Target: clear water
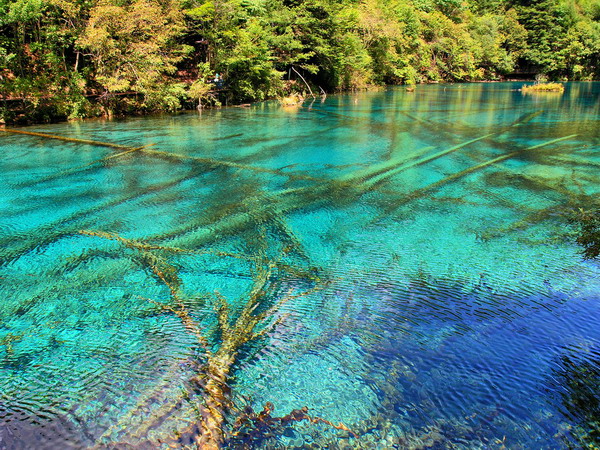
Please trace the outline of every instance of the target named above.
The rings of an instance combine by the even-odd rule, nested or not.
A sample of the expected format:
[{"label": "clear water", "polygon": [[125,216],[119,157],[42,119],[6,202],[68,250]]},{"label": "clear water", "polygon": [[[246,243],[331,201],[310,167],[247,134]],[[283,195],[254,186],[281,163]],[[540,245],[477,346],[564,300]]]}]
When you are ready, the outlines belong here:
[{"label": "clear water", "polygon": [[[215,350],[219,344],[213,292],[219,291],[238,312],[252,286],[253,264],[247,259],[218,255],[214,251],[275,258],[294,269],[279,269],[270,280],[266,303],[308,292],[283,304],[275,327],[241,349],[229,383],[235,408],[228,414],[229,428],[240,408],[274,402],[276,416],[307,405],[311,414],[348,426],[360,436],[306,421],[256,435],[246,444],[259,448],[421,448],[565,448],[600,444],[600,264],[583,260],[567,219],[573,210],[597,205],[600,186],[600,83],[568,84],[565,94],[522,95],[515,83],[419,86],[412,94],[399,89],[327,97],[298,109],[284,109],[273,103],[179,115],[28,127],[22,130],[149,148],[107,159],[123,150],[25,135],[0,133],[0,448],[77,448],[128,443],[154,448],[192,417],[192,402],[185,400],[157,426],[144,433],[134,431],[168,399],[194,397],[186,381],[198,370],[199,346],[177,317],[148,300],[169,303],[169,291],[140,260],[140,252],[115,241],[79,233],[83,230],[115,233],[125,238],[203,252],[176,253],[153,250],[178,270],[186,305]],[[231,448],[243,446],[242,438],[228,442]]]}]

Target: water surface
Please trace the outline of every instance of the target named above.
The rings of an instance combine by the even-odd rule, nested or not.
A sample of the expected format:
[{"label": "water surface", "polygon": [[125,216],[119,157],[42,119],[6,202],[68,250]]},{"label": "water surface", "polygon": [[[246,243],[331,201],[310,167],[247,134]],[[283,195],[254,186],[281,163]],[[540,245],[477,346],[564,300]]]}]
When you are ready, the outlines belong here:
[{"label": "water surface", "polygon": [[[219,344],[215,290],[240,310],[251,287],[256,255],[286,265],[271,278],[267,300],[299,295],[281,306],[276,325],[259,339],[244,346],[229,382],[235,406],[228,427],[244,406],[260,410],[266,402],[274,402],[276,416],[307,405],[313,415],[350,427],[360,439],[325,425],[302,422],[246,438],[254,448],[360,447],[563,448],[600,444],[600,265],[582,258],[568,219],[576,209],[597,207],[600,184],[600,83],[567,83],[565,94],[522,95],[515,83],[420,86],[412,94],[401,89],[333,96],[290,110],[271,103],[170,116],[27,127],[22,130],[148,148],[113,157],[124,150],[26,135],[0,133],[0,443],[11,448],[80,448],[117,443],[157,442],[193,415],[187,401],[160,426],[139,437],[126,432],[145,418],[130,415],[144,402],[148,417],[161,405],[154,397],[193,398],[186,380],[199,369],[199,347],[177,317],[154,302],[169,303],[169,291],[140,259],[139,252],[117,241],[81,233],[83,229],[195,252],[157,252],[177,269],[187,307],[215,349]],[[228,442],[231,447],[242,446],[241,438]]]}]

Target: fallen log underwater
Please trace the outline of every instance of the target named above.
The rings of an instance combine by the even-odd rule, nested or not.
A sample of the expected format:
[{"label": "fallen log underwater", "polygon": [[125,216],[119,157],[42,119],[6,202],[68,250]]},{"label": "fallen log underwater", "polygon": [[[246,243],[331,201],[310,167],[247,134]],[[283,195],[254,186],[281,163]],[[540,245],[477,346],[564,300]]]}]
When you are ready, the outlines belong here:
[{"label": "fallen log underwater", "polygon": [[110,148],[114,149],[121,150],[119,153],[111,155],[92,162],[85,165],[35,180],[26,186],[34,185],[60,178],[64,176],[88,170],[92,170],[96,167],[106,164],[107,161],[118,158],[137,152],[153,157],[173,161],[186,161],[201,164],[208,170],[219,168],[230,168],[241,169],[261,173],[267,173],[284,177],[291,179],[308,180],[315,180],[315,177],[305,174],[296,174],[292,172],[286,172],[276,169],[271,169],[239,163],[211,158],[191,156],[174,152],[168,152],[150,149],[154,144],[150,144],[142,146],[128,146],[107,142],[66,137],[53,134],[26,131],[7,128],[0,128],[0,132],[27,135],[72,143],[76,143]]},{"label": "fallen log underwater", "polygon": [[191,173],[163,183],[158,183],[133,192],[129,192],[118,198],[109,200],[76,212],[45,225],[40,226],[28,233],[26,237],[15,240],[13,236],[7,236],[0,239],[0,266],[8,263],[36,249],[41,249],[66,236],[76,234],[79,229],[91,227],[95,221],[92,217],[96,214],[137,199],[145,197],[178,185],[182,182],[197,177],[197,172]]},{"label": "fallen log underwater", "polygon": [[105,147],[112,148],[124,151],[132,150],[133,147],[124,145],[107,142],[74,138],[61,136],[53,134],[44,133],[27,131],[8,128],[0,128],[0,131],[7,133],[27,135],[31,136],[40,137],[48,139],[60,140],[66,142],[84,144],[95,146],[100,146]]},{"label": "fallen log underwater", "polygon": [[[487,230],[479,236],[483,240],[488,240],[501,237],[511,233],[531,227],[546,221],[558,218],[569,219],[573,213],[581,208],[589,208],[597,204],[597,194],[587,194],[575,179],[571,180],[574,185],[578,187],[579,191],[575,193],[559,181],[552,183],[546,180],[542,180],[521,174],[514,174],[511,179],[524,182],[549,195],[556,194],[559,198],[552,201],[551,205],[539,209],[531,208],[527,210],[525,215],[512,223]],[[593,184],[598,185],[598,180],[595,179]]]},{"label": "fallen log underwater", "polygon": [[436,182],[422,188],[413,191],[401,199],[390,206],[388,212],[414,200],[425,196],[448,184],[471,174],[498,163],[530,151],[534,150],[567,140],[571,139],[577,136],[576,134],[553,139],[549,141],[525,148],[514,151],[510,153],[499,156],[450,175]]},{"label": "fallen log underwater", "polygon": [[[143,396],[143,400],[108,429],[96,442],[97,447],[120,445],[134,445],[144,441],[156,446],[159,442],[180,441],[184,435],[198,449],[218,449],[223,447],[227,439],[238,434],[242,426],[254,427],[305,420],[315,423],[322,423],[357,437],[344,423],[336,425],[325,419],[308,415],[308,408],[301,408],[282,418],[272,417],[273,406],[269,403],[260,414],[245,413],[238,415],[234,429],[227,433],[225,419],[233,410],[229,393],[229,386],[234,365],[243,346],[261,339],[288,316],[280,313],[282,307],[288,302],[310,294],[321,287],[317,285],[310,289],[295,294],[289,292],[277,300],[272,298],[272,285],[277,278],[275,272],[287,266],[279,262],[288,252],[284,248],[276,261],[268,260],[264,254],[256,256],[255,272],[253,284],[239,312],[233,318],[232,305],[216,290],[214,294],[214,307],[220,338],[218,349],[214,351],[198,321],[192,315],[183,299],[182,282],[175,267],[155,251],[182,253],[182,249],[164,248],[138,241],[126,239],[114,234],[81,230],[83,235],[116,241],[139,255],[138,263],[170,291],[170,300],[166,302],[147,300],[179,318],[185,330],[194,336],[201,352],[198,362],[198,372],[187,379],[188,391],[164,399],[164,382]],[[197,404],[198,412],[196,420],[182,422],[177,416],[185,397],[193,397],[194,392],[200,392],[201,402]],[[132,427],[132,418],[148,412],[151,403],[161,404]],[[171,420],[180,423],[176,435],[169,435],[176,426]],[[160,438],[150,436],[151,429],[156,434],[159,429]]]},{"label": "fallen log underwater", "polygon": [[121,152],[111,155],[102,158],[83,165],[43,177],[21,185],[23,187],[30,187],[35,186],[64,178],[71,175],[78,174],[82,174],[96,171],[100,167],[106,166],[108,162],[114,159],[123,157],[123,156],[146,149],[157,144],[149,144],[143,146],[130,148],[126,149]]}]

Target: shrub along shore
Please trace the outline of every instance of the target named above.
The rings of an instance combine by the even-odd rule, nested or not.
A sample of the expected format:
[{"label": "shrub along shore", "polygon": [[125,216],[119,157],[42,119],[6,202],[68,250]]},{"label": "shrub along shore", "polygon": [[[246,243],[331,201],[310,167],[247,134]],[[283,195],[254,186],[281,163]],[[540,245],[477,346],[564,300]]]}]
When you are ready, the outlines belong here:
[{"label": "shrub along shore", "polygon": [[596,80],[600,72],[600,0],[265,0],[0,0],[0,123],[43,122],[90,117],[165,112],[226,103],[236,104],[298,94],[361,89],[379,85],[492,80],[540,75],[552,80]]}]

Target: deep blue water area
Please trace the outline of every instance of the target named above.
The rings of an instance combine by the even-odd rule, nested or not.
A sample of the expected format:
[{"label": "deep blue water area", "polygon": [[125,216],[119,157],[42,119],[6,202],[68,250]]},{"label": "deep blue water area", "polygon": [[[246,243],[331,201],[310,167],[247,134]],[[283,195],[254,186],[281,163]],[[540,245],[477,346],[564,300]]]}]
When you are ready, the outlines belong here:
[{"label": "deep blue water area", "polygon": [[[260,334],[240,347],[230,371],[225,423],[227,448],[596,448],[600,442],[600,262],[583,259],[573,218],[580,209],[600,208],[600,83],[566,83],[565,93],[522,93],[516,83],[424,85],[409,93],[401,87],[309,100],[301,108],[283,108],[276,102],[174,115],[32,126],[18,130],[76,139],[70,142],[45,136],[0,131],[0,448],[163,448],[192,444],[184,431],[197,421],[207,394],[189,383],[205,366],[204,349],[174,309],[182,307],[197,324],[210,351],[217,352],[226,332],[218,316],[224,301],[232,319],[242,311],[265,267],[270,267],[255,314],[266,313]],[[242,430],[235,423],[248,410],[260,411],[270,401],[277,417],[306,406],[311,416],[348,427],[353,433],[306,420]]]}]

